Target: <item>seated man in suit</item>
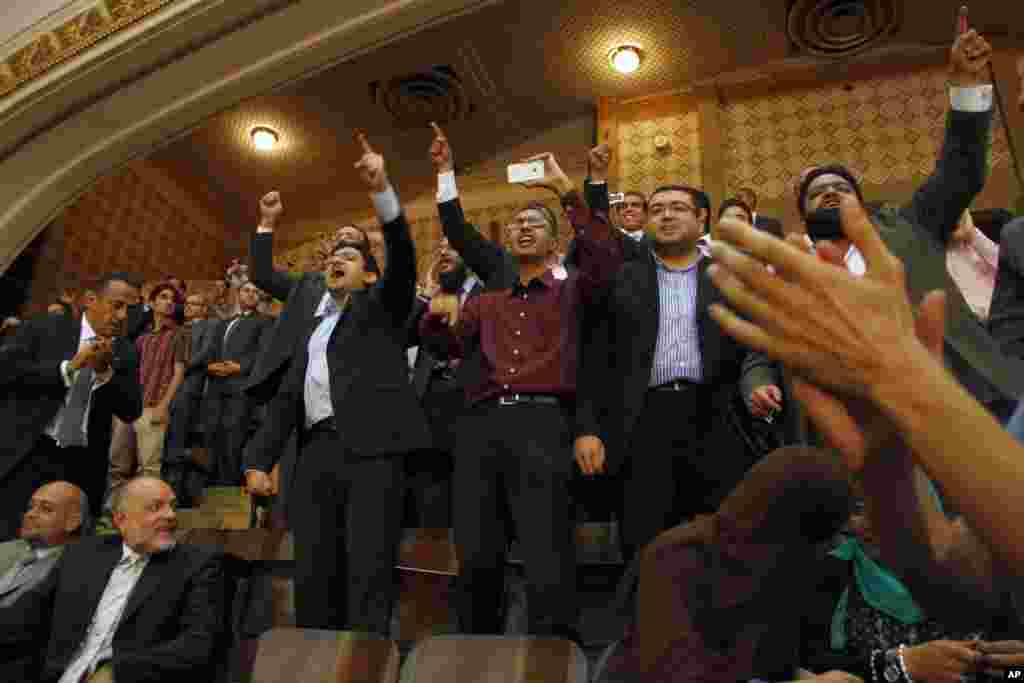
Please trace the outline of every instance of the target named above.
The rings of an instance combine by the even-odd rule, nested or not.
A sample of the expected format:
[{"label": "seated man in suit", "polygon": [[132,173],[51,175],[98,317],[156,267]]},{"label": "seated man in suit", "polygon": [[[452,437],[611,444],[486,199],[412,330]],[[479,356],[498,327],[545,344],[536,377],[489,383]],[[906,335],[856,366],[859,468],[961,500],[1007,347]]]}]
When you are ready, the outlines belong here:
[{"label": "seated man in suit", "polygon": [[172,489],[159,479],[137,478],[116,491],[112,497],[113,522],[120,534],[89,539],[69,547],[48,578],[9,607],[0,608],[0,667],[6,675],[29,654],[45,652],[41,671],[25,679],[52,683],[80,683],[102,666],[109,665],[117,683],[150,682],[211,681],[225,620],[224,609],[225,590],[221,562],[208,551],[175,543],[176,503]]},{"label": "seated man in suit", "polygon": [[746,187],[738,190],[735,196],[740,200],[748,207],[751,213],[751,224],[756,228],[780,238],[783,238],[783,228],[781,223],[778,219],[762,215],[757,212],[758,198],[756,193],[752,188]]},{"label": "seated man in suit", "polygon": [[229,321],[222,321],[212,330],[213,340],[205,349],[206,353],[192,362],[205,364],[208,380],[204,407],[206,432],[214,466],[214,483],[221,486],[238,486],[242,479],[242,457],[252,418],[252,405],[244,390],[256,362],[263,350],[266,336],[273,324],[273,320],[257,313],[260,291],[253,283],[247,282],[239,289],[239,303],[241,314]]},{"label": "seated man in suit", "polygon": [[121,336],[129,305],[138,299],[138,289],[127,274],[114,274],[104,277],[85,302],[85,312],[80,318],[45,316],[22,323],[13,342],[0,350],[0,444],[0,491],[0,541],[12,539],[19,526],[25,502],[43,482],[65,480],[78,485],[88,495],[94,516],[99,512],[106,486],[113,414],[126,422],[133,422],[142,414],[142,400],[135,345]]},{"label": "seated man in suit", "polygon": [[393,569],[400,535],[404,486],[404,455],[429,448],[431,435],[409,380],[406,351],[407,322],[415,302],[416,269],[415,250],[399,201],[387,178],[382,159],[360,135],[364,154],[357,167],[371,194],[386,242],[389,267],[382,277],[368,245],[340,245],[327,262],[323,278],[331,298],[324,298],[315,318],[296,347],[294,362],[268,409],[268,417],[246,450],[247,487],[254,495],[267,495],[273,490],[269,475],[292,431],[298,431],[300,460],[288,513],[295,540],[295,619],[299,627],[339,630],[353,629],[388,634],[394,591]]},{"label": "seated man in suit", "polygon": [[23,518],[19,539],[0,544],[0,607],[10,606],[24,593],[43,581],[59,560],[65,545],[89,533],[91,529],[91,516],[87,497],[78,487],[67,482],[54,482],[43,486],[34,493]]}]

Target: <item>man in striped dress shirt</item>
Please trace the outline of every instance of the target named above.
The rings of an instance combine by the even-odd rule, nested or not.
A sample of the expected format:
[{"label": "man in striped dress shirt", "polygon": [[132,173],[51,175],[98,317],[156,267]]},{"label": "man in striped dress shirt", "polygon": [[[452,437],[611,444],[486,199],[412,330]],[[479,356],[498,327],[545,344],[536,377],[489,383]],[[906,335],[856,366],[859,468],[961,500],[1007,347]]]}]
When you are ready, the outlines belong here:
[{"label": "man in striped dress shirt", "polygon": [[[606,471],[605,448],[612,457],[609,469],[622,471],[623,507],[620,533],[627,561],[659,533],[693,514],[711,511],[751,465],[739,437],[725,417],[735,393],[745,351],[728,337],[708,315],[707,307],[722,297],[705,272],[709,263],[706,253],[707,196],[695,188],[673,185],[657,189],[649,198],[648,252],[644,257],[626,262],[615,278],[607,303],[610,334],[594,357],[609,358],[607,365],[584,367],[583,373],[602,373],[601,381],[581,381],[577,418],[581,435],[576,442],[576,458],[586,475]],[[603,405],[615,419],[600,421],[597,417]]]}]

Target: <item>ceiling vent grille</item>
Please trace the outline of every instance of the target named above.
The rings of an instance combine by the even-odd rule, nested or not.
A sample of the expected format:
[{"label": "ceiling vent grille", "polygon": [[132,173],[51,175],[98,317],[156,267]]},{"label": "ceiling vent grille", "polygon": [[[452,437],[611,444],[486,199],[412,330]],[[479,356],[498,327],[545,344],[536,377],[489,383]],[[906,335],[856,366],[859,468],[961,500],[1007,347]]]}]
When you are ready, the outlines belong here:
[{"label": "ceiling vent grille", "polygon": [[448,66],[436,66],[429,70],[390,79],[386,81],[376,81],[370,84],[370,95],[373,102],[392,116],[395,127],[408,128],[425,126],[432,121],[442,124],[468,119],[474,110],[468,91],[454,70]]},{"label": "ceiling vent grille", "polygon": [[864,51],[872,47],[889,35],[896,28],[897,15],[893,0],[795,0],[789,8],[787,27],[789,36],[795,45],[807,53],[832,58],[847,57]]}]

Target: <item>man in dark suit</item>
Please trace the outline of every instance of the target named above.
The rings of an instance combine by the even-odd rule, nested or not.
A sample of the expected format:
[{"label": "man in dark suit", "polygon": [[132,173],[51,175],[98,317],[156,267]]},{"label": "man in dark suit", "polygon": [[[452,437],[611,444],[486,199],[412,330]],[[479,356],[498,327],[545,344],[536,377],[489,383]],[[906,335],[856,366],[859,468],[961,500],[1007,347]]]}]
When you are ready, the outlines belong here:
[{"label": "man in dark suit", "polygon": [[783,238],[783,228],[781,223],[778,219],[762,215],[757,212],[758,197],[756,193],[752,188],[745,187],[738,190],[736,194],[737,198],[744,202],[750,210],[752,214],[752,223],[754,227],[780,238]]},{"label": "man in dark suit", "polygon": [[91,515],[85,494],[76,486],[67,482],[50,482],[34,492],[26,507],[17,540],[0,543],[0,608],[10,606],[23,594],[42,582],[57,563],[66,544],[78,541],[91,530]]},{"label": "man in dark suit", "polygon": [[[451,485],[452,459],[457,421],[465,404],[465,394],[455,378],[459,360],[435,352],[421,344],[418,349],[412,377],[414,390],[421,401],[431,429],[433,446],[430,453],[415,458],[409,473],[409,485],[419,528],[451,528]],[[437,271],[439,288],[434,297],[451,297],[459,308],[484,289],[482,284],[468,269],[465,263],[446,238],[442,238],[438,249]]]},{"label": "man in dark suit", "polygon": [[138,291],[127,275],[115,274],[103,278],[86,301],[83,317],[45,316],[22,323],[12,343],[0,349],[0,443],[0,487],[5,493],[0,499],[0,541],[12,538],[18,527],[24,503],[43,482],[63,480],[76,484],[88,495],[94,514],[98,514],[105,492],[113,415],[127,422],[136,421],[143,411],[135,344],[120,336],[129,306],[138,299]]},{"label": "man in dark suit", "polygon": [[223,486],[238,486],[242,478],[242,462],[244,447],[248,437],[252,413],[252,405],[244,390],[252,371],[264,347],[263,342],[274,321],[257,313],[260,291],[253,283],[248,282],[239,289],[240,314],[231,320],[219,322],[213,329],[211,341],[204,350],[204,354],[196,357],[191,364],[205,365],[208,379],[204,408],[206,432],[214,466],[214,483]]},{"label": "man in dark suit", "polygon": [[[252,282],[259,288],[285,304],[265,343],[265,351],[257,361],[248,381],[246,392],[259,406],[265,403],[275,395],[292,358],[293,352],[315,319],[315,313],[327,293],[323,272],[311,272],[295,274],[275,269],[273,265],[273,232],[285,208],[279,193],[275,191],[267,194],[260,200],[261,221],[251,242]],[[358,227],[349,225],[337,230],[337,242],[356,246],[369,244],[366,233]]]},{"label": "man in dark suit", "polygon": [[[907,290],[913,304],[918,305],[926,293],[935,289],[947,290],[945,361],[962,385],[995,415],[1005,421],[1024,389],[1024,363],[1005,354],[971,309],[947,272],[946,246],[964,211],[985,184],[987,148],[992,117],[992,87],[988,82],[987,66],[992,47],[973,31],[958,38],[952,49],[951,104],[941,156],[929,178],[917,189],[909,203],[896,208],[883,205],[870,213],[887,248],[905,264]],[[838,165],[816,167],[805,174],[799,188],[798,205],[805,222],[804,227],[812,242],[829,241],[844,255],[848,271],[861,276],[864,272],[864,259],[842,232],[838,208],[844,199],[864,203],[859,182],[849,170]],[[751,385],[778,380],[779,370],[763,356],[751,357],[758,375],[748,375]],[[799,413],[789,429],[797,438],[806,430]]]},{"label": "man in dark suit", "polygon": [[382,158],[359,136],[365,152],[357,167],[371,193],[383,231],[389,266],[383,277],[367,245],[342,245],[328,258],[323,278],[330,295],[295,348],[295,359],[269,407],[267,420],[246,449],[247,489],[259,496],[271,492],[270,473],[292,431],[298,431],[300,456],[288,515],[295,538],[296,621],[299,627],[341,630],[354,629],[388,634],[394,591],[393,569],[401,528],[404,464],[401,456],[429,448],[430,433],[408,377],[407,322],[415,301],[416,267],[415,250],[399,201],[387,178]]},{"label": "man in dark suit", "polygon": [[215,320],[207,320],[207,303],[202,295],[194,293],[186,297],[185,308],[185,325],[190,343],[185,378],[171,405],[171,421],[165,454],[163,478],[174,488],[180,506],[189,507],[204,486],[205,476],[191,460],[190,449],[197,445],[202,426],[201,405],[207,383],[207,364],[204,359],[211,357],[213,345],[217,338],[214,332],[218,326]]},{"label": "man in dark suit", "polygon": [[116,491],[112,498],[113,521],[120,534],[85,540],[68,548],[56,567],[44,581],[9,607],[0,609],[0,666],[6,674],[26,666],[25,653],[46,652],[42,669],[20,680],[69,683],[85,680],[101,667],[107,667],[118,682],[147,681],[156,683],[186,680],[207,681],[214,677],[225,622],[224,603],[226,592],[220,561],[207,551],[175,543],[175,502],[172,489],[158,479],[137,478]]},{"label": "man in dark suit", "polygon": [[[725,416],[739,381],[744,350],[731,340],[707,314],[707,307],[720,299],[720,293],[705,273],[709,262],[700,246],[708,219],[702,192],[685,186],[665,186],[650,195],[649,249],[644,257],[626,263],[614,280],[607,303],[608,333],[593,340],[608,347],[587,352],[605,362],[585,365],[577,414],[581,435],[576,442],[576,457],[586,475],[606,470],[606,450],[612,457],[612,469],[621,471],[624,490],[620,534],[627,559],[660,532],[692,514],[710,511],[743,475],[751,462]],[[602,407],[608,418],[599,420]]]}]

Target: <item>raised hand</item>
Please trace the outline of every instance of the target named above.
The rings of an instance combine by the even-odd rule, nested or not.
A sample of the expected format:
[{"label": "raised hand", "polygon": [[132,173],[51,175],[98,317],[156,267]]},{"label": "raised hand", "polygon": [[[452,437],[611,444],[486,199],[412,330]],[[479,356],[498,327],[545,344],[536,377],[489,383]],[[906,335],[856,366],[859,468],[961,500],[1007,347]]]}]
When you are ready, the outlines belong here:
[{"label": "raised hand", "polygon": [[459,300],[457,295],[451,294],[438,294],[431,299],[429,309],[429,313],[442,316],[446,323],[453,327],[457,324],[459,317]]},{"label": "raised hand", "polygon": [[361,158],[354,166],[359,172],[361,178],[371,192],[376,193],[384,192],[388,188],[389,184],[383,156],[375,152],[368,142],[364,134],[360,132],[357,135],[357,139],[360,144],[363,154]]},{"label": "raised hand", "polygon": [[973,86],[990,82],[988,66],[992,53],[992,46],[973,29],[958,36],[951,49],[950,78],[952,85],[963,87]]},{"label": "raised hand", "polygon": [[606,131],[604,142],[591,149],[588,154],[591,179],[599,182],[607,180],[609,167],[611,158],[611,150],[607,140],[609,136]]},{"label": "raised hand", "polygon": [[434,133],[434,137],[430,149],[430,157],[436,173],[439,174],[454,170],[453,161],[453,154],[449,143],[442,129],[435,122],[430,123]]},{"label": "raised hand", "polygon": [[88,344],[83,348],[77,352],[70,362],[70,368],[77,372],[83,368],[88,367],[98,372],[105,370],[110,364],[112,357],[112,343],[110,339],[98,338]]},{"label": "raised hand", "polygon": [[601,439],[594,435],[584,435],[577,438],[574,444],[574,456],[577,464],[584,476],[591,476],[605,471],[606,455],[605,447]]},{"label": "raised hand", "polygon": [[265,228],[271,228],[275,226],[284,209],[279,192],[273,191],[263,196],[260,201],[260,208],[261,220],[260,227]]},{"label": "raised hand", "polygon": [[544,178],[540,180],[530,181],[523,183],[524,187],[552,189],[560,195],[564,195],[573,189],[573,185],[567,176],[558,164],[553,154],[549,153],[535,155],[523,160],[524,162],[543,161],[545,169]]}]

